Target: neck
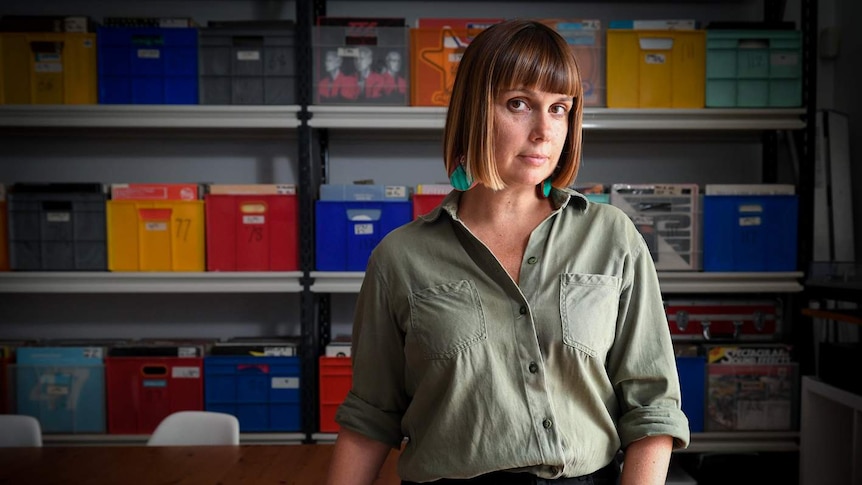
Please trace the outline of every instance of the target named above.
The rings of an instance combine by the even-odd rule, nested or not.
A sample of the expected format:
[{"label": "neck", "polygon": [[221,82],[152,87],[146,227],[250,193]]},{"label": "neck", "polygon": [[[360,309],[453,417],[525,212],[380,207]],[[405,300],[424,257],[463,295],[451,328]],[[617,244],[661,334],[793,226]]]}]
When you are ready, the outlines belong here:
[{"label": "neck", "polygon": [[459,218],[469,225],[478,223],[487,224],[511,224],[513,220],[523,221],[533,219],[537,217],[544,218],[553,210],[551,200],[539,196],[538,191],[534,188],[508,188],[498,191],[493,191],[480,184],[461,194],[458,213]]}]

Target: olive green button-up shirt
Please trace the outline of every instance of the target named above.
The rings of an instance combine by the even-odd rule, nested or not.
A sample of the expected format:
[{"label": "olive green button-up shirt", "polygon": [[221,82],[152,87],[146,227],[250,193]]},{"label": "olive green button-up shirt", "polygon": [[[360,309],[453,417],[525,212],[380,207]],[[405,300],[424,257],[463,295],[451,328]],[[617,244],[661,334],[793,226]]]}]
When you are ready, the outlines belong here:
[{"label": "olive green button-up shirt", "polygon": [[689,445],[688,420],[681,410],[678,376],[656,271],[644,241],[628,217],[614,206],[590,203],[574,191],[554,190],[551,196],[557,209],[531,233],[517,285],[490,251],[457,218],[459,192],[453,191],[435,211],[389,233],[372,252],[358,299],[353,330],[353,387],[336,414],[337,424],[397,448],[408,438],[398,464],[401,479],[420,482],[446,478],[466,478],[499,470],[526,471],[545,478],[572,477],[590,473],[609,463],[620,448],[646,436],[671,435],[677,448]]}]

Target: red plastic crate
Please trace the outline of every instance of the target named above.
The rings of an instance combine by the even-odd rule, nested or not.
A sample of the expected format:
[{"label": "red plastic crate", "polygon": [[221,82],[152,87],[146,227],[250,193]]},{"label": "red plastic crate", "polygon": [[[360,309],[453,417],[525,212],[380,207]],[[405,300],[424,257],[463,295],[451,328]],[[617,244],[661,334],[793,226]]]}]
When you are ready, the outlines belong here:
[{"label": "red plastic crate", "polygon": [[340,428],[334,419],[337,409],[344,400],[352,386],[352,357],[332,357],[320,356],[319,361],[319,400],[320,432],[338,432]]},{"label": "red plastic crate", "polygon": [[105,357],[108,434],[145,434],[152,433],[161,420],[172,413],[184,410],[203,410],[203,359],[199,357]]},{"label": "red plastic crate", "polygon": [[207,271],[295,271],[299,269],[298,232],[298,204],[296,194],[208,194],[205,199],[206,221]]},{"label": "red plastic crate", "polygon": [[439,205],[446,196],[448,194],[413,194],[413,215],[414,219],[431,211]]}]

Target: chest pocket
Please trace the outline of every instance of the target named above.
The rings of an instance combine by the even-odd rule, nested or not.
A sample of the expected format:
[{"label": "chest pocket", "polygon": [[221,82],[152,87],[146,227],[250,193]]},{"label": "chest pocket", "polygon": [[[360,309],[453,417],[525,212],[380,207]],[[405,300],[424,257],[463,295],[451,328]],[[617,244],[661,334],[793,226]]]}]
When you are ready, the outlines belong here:
[{"label": "chest pocket", "polygon": [[619,305],[621,279],[615,276],[591,274],[562,274],[560,279],[561,289],[561,297],[560,306],[564,344],[584,352],[593,357],[605,354],[613,342]]},{"label": "chest pocket", "polygon": [[464,280],[424,289],[410,294],[410,329],[421,348],[426,359],[448,359],[465,349],[487,339],[487,334],[484,315],[477,290],[472,282]]}]

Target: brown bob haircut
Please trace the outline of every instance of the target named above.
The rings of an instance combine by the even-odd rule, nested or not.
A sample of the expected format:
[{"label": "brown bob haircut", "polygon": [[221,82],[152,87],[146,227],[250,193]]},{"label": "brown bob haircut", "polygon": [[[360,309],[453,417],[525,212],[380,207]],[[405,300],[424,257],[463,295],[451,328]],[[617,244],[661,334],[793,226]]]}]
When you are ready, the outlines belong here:
[{"label": "brown bob haircut", "polygon": [[567,137],[551,181],[554,187],[561,188],[571,185],[575,179],[580,165],[582,139],[581,134],[583,103],[580,73],[574,55],[564,39],[550,27],[537,21],[515,19],[493,25],[479,33],[467,47],[459,64],[447,115],[444,133],[444,161],[448,174],[452,173],[463,160],[465,170],[472,179],[498,191],[505,186],[496,169],[493,150],[494,118],[494,103],[500,92],[511,89],[528,88],[573,96],[573,107],[569,114]]}]

